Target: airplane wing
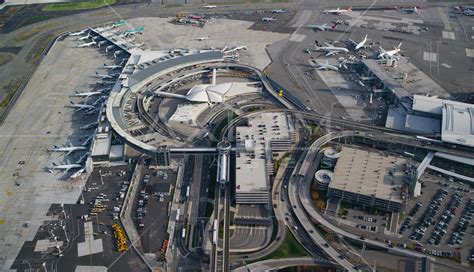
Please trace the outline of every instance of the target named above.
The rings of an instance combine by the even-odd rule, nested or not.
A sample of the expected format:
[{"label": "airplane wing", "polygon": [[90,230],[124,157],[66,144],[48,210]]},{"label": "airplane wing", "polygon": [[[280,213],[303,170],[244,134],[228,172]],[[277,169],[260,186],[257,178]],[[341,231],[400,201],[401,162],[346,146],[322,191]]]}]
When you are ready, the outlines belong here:
[{"label": "airplane wing", "polygon": [[74,150],[72,150],[68,151],[65,155],[66,156],[70,155],[73,151]]},{"label": "airplane wing", "polygon": [[324,43],[326,47],[331,47],[334,46],[326,42]]},{"label": "airplane wing", "polygon": [[351,39],[349,39],[349,42],[353,45],[357,45],[358,43]]},{"label": "airplane wing", "polygon": [[380,53],[384,53],[387,51],[385,50],[384,50],[380,45],[379,47]]},{"label": "airplane wing", "polygon": [[332,50],[328,52],[325,56],[328,57],[326,56],[330,56],[340,53],[338,51]]}]

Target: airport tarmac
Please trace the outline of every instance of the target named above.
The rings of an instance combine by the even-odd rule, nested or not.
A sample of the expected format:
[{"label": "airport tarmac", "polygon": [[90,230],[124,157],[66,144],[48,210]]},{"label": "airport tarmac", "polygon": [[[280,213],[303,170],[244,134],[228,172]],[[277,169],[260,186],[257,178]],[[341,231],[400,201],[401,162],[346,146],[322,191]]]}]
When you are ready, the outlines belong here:
[{"label": "airport tarmac", "polygon": [[[151,50],[162,50],[180,48],[205,49],[214,48],[229,48],[246,45],[248,49],[240,51],[239,56],[240,63],[251,65],[260,69],[265,68],[271,61],[265,50],[267,45],[278,41],[288,37],[288,34],[252,30],[248,29],[252,26],[253,22],[224,19],[210,19],[203,28],[186,25],[180,25],[169,23],[171,18],[167,18],[146,17],[144,18],[137,18],[129,20],[131,25],[136,25],[145,26],[145,30],[139,38],[149,46]],[[195,39],[204,37],[207,39],[200,41]]]},{"label": "airport tarmac", "polygon": [[[2,189],[0,193],[0,269],[8,270],[24,242],[28,240],[32,240],[43,220],[48,219],[45,215],[52,203],[72,204],[76,202],[80,191],[79,186],[83,185],[85,181],[79,180],[72,182],[63,179],[69,176],[62,173],[48,173],[44,169],[54,161],[58,163],[64,162],[64,157],[58,153],[49,154],[46,150],[54,145],[64,145],[69,140],[74,143],[78,143],[85,135],[77,128],[83,124],[71,119],[78,118],[77,114],[73,114],[73,110],[64,107],[70,100],[69,95],[77,89],[88,89],[95,79],[89,76],[104,62],[96,49],[78,48],[72,48],[74,41],[67,40],[56,43],[50,51],[33,76],[7,118],[0,128],[0,182]],[[22,227],[23,223],[29,223],[29,227]],[[19,163],[24,160],[24,164]]]}]

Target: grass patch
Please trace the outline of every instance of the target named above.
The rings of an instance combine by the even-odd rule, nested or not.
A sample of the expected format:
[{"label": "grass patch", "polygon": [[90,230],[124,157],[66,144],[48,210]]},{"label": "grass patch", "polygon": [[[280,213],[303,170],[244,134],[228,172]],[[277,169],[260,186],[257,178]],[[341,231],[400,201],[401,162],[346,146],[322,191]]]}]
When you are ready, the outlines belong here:
[{"label": "grass patch", "polygon": [[52,18],[52,16],[46,15],[37,15],[39,16],[35,16],[28,19],[25,23],[25,25],[29,25],[32,24]]},{"label": "grass patch", "polygon": [[116,0],[89,0],[87,1],[76,2],[66,3],[62,3],[46,4],[48,5],[43,6],[42,10],[45,11],[57,11],[74,10],[95,9],[114,4],[116,3]]},{"label": "grass patch", "polygon": [[24,31],[18,34],[13,38],[16,43],[20,43],[27,40],[46,29],[52,26],[53,25],[52,23],[41,26],[35,27],[31,29]]},{"label": "grass patch", "polygon": [[14,54],[9,53],[5,52],[0,52],[0,66],[1,66],[9,62],[13,59]]},{"label": "grass patch", "polygon": [[310,256],[308,252],[303,248],[288,229],[286,229],[286,233],[284,241],[278,249],[266,257],[265,259],[277,259],[284,258],[299,257],[303,257]]},{"label": "grass patch", "polygon": [[35,63],[38,61],[41,55],[48,45],[51,40],[54,39],[54,35],[52,34],[50,34],[40,39],[37,43],[34,50],[36,50],[31,59],[32,62]]},{"label": "grass patch", "polygon": [[0,111],[4,111],[7,106],[14,95],[17,91],[21,84],[22,80],[18,80],[14,81],[12,79],[8,85],[3,88],[6,90],[6,93],[3,99],[0,103]]}]

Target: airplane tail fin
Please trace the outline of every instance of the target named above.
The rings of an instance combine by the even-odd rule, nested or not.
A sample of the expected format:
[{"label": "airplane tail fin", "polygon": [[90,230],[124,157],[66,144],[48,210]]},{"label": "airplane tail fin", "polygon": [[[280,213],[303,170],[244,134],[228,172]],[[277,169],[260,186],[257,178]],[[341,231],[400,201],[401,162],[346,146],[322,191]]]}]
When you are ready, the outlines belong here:
[{"label": "airplane tail fin", "polygon": [[74,102],[72,101],[69,102],[71,103],[69,104],[74,105]]},{"label": "airplane tail fin", "polygon": [[402,42],[400,42],[398,46],[397,45],[396,49],[400,49],[402,45]]},{"label": "airplane tail fin", "polygon": [[337,25],[335,22],[331,27],[332,29],[336,29]]},{"label": "airplane tail fin", "polygon": [[52,162],[53,167],[54,166],[56,166],[58,165],[54,162]]},{"label": "airplane tail fin", "polygon": [[346,9],[349,11],[352,11],[352,6],[350,6]]},{"label": "airplane tail fin", "polygon": [[368,34],[366,34],[364,40],[367,40],[368,36]]}]

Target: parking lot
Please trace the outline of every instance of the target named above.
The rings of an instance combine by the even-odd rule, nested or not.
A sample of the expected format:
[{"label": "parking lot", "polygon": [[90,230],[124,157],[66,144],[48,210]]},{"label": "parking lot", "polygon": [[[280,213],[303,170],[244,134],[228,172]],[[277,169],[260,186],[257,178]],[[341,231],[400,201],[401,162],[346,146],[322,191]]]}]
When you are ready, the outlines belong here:
[{"label": "parking lot", "polygon": [[137,229],[140,236],[143,249],[145,253],[158,253],[160,250],[164,241],[168,239],[167,229],[169,216],[169,206],[171,205],[172,193],[176,180],[176,173],[170,170],[163,170],[149,169],[144,168],[141,174],[139,189],[134,201],[133,208],[132,217],[136,224]]},{"label": "parking lot", "polygon": [[443,257],[453,257],[460,253],[460,258],[463,263],[468,262],[472,243],[472,225],[470,225],[472,214],[474,211],[473,196],[469,187],[451,178],[432,173],[425,173],[420,180],[423,181],[422,195],[415,199],[411,199],[408,203],[404,217],[400,222],[400,226],[398,233],[409,243],[413,243],[415,249],[433,255]]}]

